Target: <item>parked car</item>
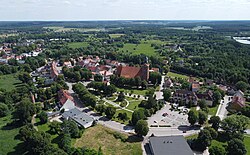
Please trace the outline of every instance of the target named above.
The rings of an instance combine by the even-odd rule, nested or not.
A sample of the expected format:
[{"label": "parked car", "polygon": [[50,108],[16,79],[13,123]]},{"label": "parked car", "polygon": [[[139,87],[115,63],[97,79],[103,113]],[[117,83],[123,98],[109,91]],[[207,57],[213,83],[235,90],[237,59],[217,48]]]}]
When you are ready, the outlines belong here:
[{"label": "parked car", "polygon": [[162,116],[166,117],[167,115],[168,117],[168,113],[163,113]]}]

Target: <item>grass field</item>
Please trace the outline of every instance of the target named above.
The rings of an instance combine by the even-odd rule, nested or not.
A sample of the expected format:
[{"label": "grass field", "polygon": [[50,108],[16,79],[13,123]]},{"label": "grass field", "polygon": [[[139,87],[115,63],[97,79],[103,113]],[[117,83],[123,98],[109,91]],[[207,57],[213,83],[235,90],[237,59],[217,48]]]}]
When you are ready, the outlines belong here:
[{"label": "grass field", "polygon": [[[141,142],[122,142],[121,140],[114,137],[114,134],[117,134],[117,132],[103,126],[99,125],[95,126],[85,130],[81,138],[77,139],[75,145],[73,146],[77,147],[81,147],[79,148],[86,147],[93,148],[97,150],[98,150],[100,146],[102,150],[105,155],[138,155],[142,154],[141,146]],[[127,137],[127,135],[125,134],[121,134],[122,136]]]},{"label": "grass field", "polygon": [[217,106],[209,108],[209,110],[208,114],[213,116],[217,114],[216,113],[218,109],[219,105],[217,105]]},{"label": "grass field", "polygon": [[110,34],[108,35],[112,38],[118,38],[126,34]]},{"label": "grass field", "polygon": [[16,74],[10,74],[6,75],[1,75],[0,78],[0,90],[1,88],[6,90],[9,91],[13,90],[14,89],[18,86],[21,85],[21,81],[16,77]]},{"label": "grass field", "polygon": [[138,105],[141,103],[141,100],[136,100],[138,101],[128,101],[131,103],[127,106],[129,107],[126,107],[126,108],[134,111],[140,108],[139,107]]},{"label": "grass field", "polygon": [[74,49],[77,48],[87,47],[88,45],[88,43],[86,42],[71,42],[73,43],[69,43],[68,46],[69,47]]},{"label": "grass field", "polygon": [[124,47],[119,50],[121,51],[125,51],[126,53],[126,51],[130,52],[135,55],[142,54],[149,55],[147,56],[152,56],[156,55],[155,51],[153,47],[150,46],[152,45],[148,42],[142,41],[144,42],[142,42],[139,44],[138,45],[129,43],[124,44]]},{"label": "grass field", "polygon": [[250,155],[250,135],[246,135],[244,139],[244,143],[246,147],[247,151],[247,155]]},{"label": "grass field", "polygon": [[168,72],[167,75],[168,76],[171,78],[177,78],[188,79],[188,76],[176,73],[170,72]]},{"label": "grass field", "polygon": [[21,154],[24,152],[22,142],[16,138],[19,132],[19,128],[15,128],[10,126],[6,126],[6,124],[11,122],[11,116],[7,116],[7,117],[0,118],[0,155],[10,155]]}]

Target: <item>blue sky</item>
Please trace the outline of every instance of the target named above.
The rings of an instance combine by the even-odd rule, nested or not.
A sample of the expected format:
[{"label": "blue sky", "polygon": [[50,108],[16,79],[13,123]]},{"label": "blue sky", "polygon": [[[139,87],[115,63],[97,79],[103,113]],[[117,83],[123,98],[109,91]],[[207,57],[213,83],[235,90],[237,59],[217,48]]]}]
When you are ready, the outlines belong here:
[{"label": "blue sky", "polygon": [[250,0],[1,0],[0,11],[0,20],[10,21],[17,20],[87,20],[160,20],[250,20]]}]

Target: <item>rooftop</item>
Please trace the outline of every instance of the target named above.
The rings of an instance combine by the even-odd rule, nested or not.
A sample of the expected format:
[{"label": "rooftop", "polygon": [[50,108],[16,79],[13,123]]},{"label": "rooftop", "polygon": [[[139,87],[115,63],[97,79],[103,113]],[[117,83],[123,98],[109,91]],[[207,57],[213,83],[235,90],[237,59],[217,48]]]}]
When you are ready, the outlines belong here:
[{"label": "rooftop", "polygon": [[149,140],[150,148],[153,155],[191,155],[195,154],[193,152],[187,143],[183,136],[165,136],[161,137],[150,137]]},{"label": "rooftop", "polygon": [[94,121],[94,119],[83,112],[76,108],[72,109],[68,111],[66,111],[61,115],[65,118],[70,118],[77,122],[79,125],[84,126],[89,123]]}]

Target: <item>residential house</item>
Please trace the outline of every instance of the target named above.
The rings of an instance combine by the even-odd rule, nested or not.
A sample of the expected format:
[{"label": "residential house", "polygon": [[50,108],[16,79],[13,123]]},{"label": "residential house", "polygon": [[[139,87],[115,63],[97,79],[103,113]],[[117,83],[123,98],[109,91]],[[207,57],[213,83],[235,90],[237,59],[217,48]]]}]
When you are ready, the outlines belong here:
[{"label": "residential house", "polygon": [[192,92],[197,92],[199,90],[200,86],[200,84],[198,83],[193,83],[192,82],[191,87]]},{"label": "residential house", "polygon": [[70,110],[71,109],[75,108],[75,104],[76,106],[74,99],[68,91],[66,90],[60,89],[62,90],[58,91],[58,96],[60,103],[60,109]]},{"label": "residential house", "polygon": [[117,67],[116,74],[118,77],[131,78],[139,77],[143,80],[144,80],[148,81],[149,77],[149,64],[144,64],[144,65],[140,67],[124,66],[121,65]]},{"label": "residential house", "polygon": [[176,90],[173,95],[173,98],[174,102],[178,103],[181,102],[185,102],[183,103],[187,105],[190,101],[193,105],[197,105],[198,99],[197,95],[195,94],[196,93],[188,90],[181,89],[183,90]]},{"label": "residential house", "polygon": [[210,91],[207,91],[203,93],[198,93],[196,94],[199,100],[204,100],[208,106],[212,106],[213,104],[213,92],[209,90]]},{"label": "residential house", "polygon": [[232,102],[230,104],[230,108],[237,110],[239,110],[244,107],[246,106],[245,101],[246,101],[244,97],[244,93],[242,91],[238,90],[234,95],[232,99]]},{"label": "residential house", "polygon": [[154,137],[149,137],[149,146],[150,154],[155,155],[194,155],[194,154],[187,142],[183,136],[164,136],[158,137],[152,136]]},{"label": "residential house", "polygon": [[78,125],[78,126],[86,128],[91,127],[93,125],[94,119],[85,113],[80,111],[79,109],[75,108],[72,109],[67,111],[65,111],[62,115],[62,116],[64,119],[71,120],[75,121]]},{"label": "residential house", "polygon": [[163,86],[164,88],[168,88],[173,87],[174,84],[173,83],[171,79],[170,78],[166,78],[168,79],[165,79]]}]

